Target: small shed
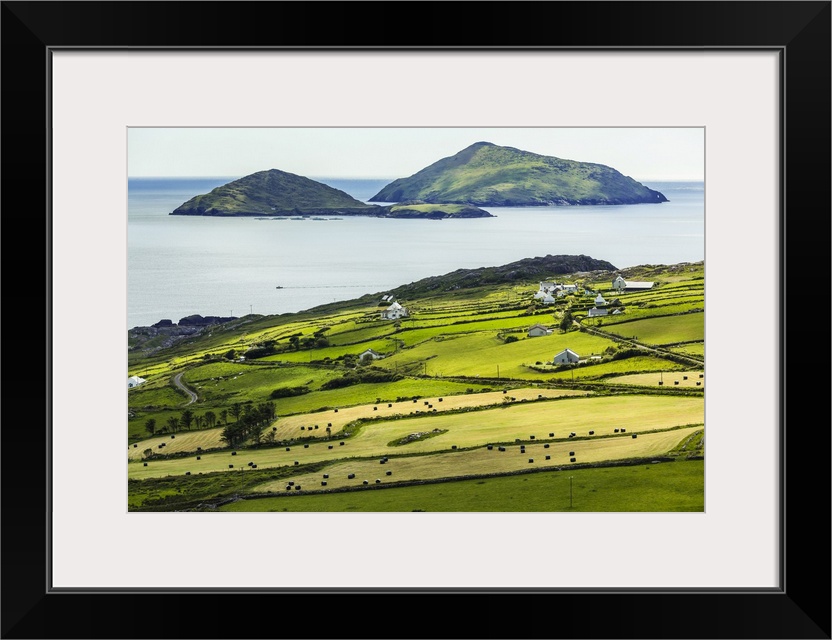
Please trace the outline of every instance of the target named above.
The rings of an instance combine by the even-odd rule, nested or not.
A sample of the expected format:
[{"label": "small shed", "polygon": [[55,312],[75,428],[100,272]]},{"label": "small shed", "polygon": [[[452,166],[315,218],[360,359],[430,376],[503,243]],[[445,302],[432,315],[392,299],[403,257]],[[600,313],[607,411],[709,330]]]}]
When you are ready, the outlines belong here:
[{"label": "small shed", "polygon": [[552,334],[552,330],[541,324],[534,324],[528,331],[528,337],[538,337]]},{"label": "small shed", "polygon": [[138,386],[146,382],[147,380],[135,375],[128,378],[128,388],[133,388]]}]

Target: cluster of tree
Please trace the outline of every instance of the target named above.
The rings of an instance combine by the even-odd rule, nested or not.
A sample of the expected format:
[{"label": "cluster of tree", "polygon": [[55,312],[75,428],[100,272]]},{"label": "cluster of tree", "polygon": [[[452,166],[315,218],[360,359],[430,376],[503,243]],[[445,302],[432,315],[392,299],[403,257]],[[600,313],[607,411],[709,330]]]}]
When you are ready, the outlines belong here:
[{"label": "cluster of tree", "polygon": [[196,414],[190,409],[186,409],[178,416],[169,416],[163,425],[157,425],[157,420],[154,418],[149,418],[145,423],[145,429],[151,436],[157,433],[176,433],[182,429],[191,430],[192,425],[198,429],[215,427],[219,419],[226,425],[229,411],[221,410],[218,414],[209,410],[202,414]]},{"label": "cluster of tree", "polygon": [[[273,402],[266,402],[256,405],[235,403],[230,410],[236,421],[223,427],[220,439],[231,447],[239,446],[247,442],[259,446],[264,440],[263,432],[276,417],[276,410]],[[274,433],[269,431],[265,440],[274,439]]]},{"label": "cluster of tree", "polygon": [[326,390],[346,387],[362,383],[369,383],[392,382],[401,379],[401,375],[376,367],[368,367],[358,370],[350,371],[338,378],[334,378],[321,385],[321,390]]},{"label": "cluster of tree", "polygon": [[275,389],[271,392],[270,397],[273,399],[298,396],[306,394],[311,392],[308,386],[300,386],[296,387],[283,387]]}]

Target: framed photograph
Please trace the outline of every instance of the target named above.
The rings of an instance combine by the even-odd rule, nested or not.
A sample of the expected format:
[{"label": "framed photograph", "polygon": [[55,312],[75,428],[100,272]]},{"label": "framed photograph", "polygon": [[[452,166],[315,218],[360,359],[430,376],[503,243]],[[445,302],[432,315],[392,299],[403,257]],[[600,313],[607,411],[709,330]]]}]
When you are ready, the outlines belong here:
[{"label": "framed photograph", "polygon": [[[373,603],[376,596],[426,598],[434,614],[408,624],[407,636],[437,637],[433,618],[464,614],[474,637],[830,638],[828,415],[816,429],[795,414],[801,400],[828,393],[818,388],[816,314],[787,323],[787,312],[818,305],[812,282],[828,274],[830,190],[830,2],[485,3],[462,23],[430,3],[402,3],[409,25],[394,47],[379,7],[361,3],[4,3],[3,14],[6,239],[6,346],[3,569],[3,637],[220,637],[277,635],[268,614],[233,612],[279,610],[315,623],[308,637],[402,636],[320,615],[320,608]],[[136,626],[117,628],[94,612],[112,600]],[[16,338],[17,315],[42,319],[35,341]],[[191,609],[230,615],[182,615],[183,596]],[[594,24],[591,30],[550,29],[563,24]],[[787,371],[795,389],[787,412]]]}]

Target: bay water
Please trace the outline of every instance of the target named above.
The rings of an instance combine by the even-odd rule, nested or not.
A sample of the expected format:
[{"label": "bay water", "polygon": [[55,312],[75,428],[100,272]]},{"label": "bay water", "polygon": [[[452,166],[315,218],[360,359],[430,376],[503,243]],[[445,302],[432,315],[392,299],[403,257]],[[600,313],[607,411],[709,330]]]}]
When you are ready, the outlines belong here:
[{"label": "bay water", "polygon": [[[495,266],[537,256],[583,254],[623,268],[645,264],[672,264],[704,260],[704,182],[644,182],[670,199],[667,203],[617,206],[482,207],[496,217],[452,220],[411,220],[356,217],[323,216],[325,220],[303,219],[260,220],[254,217],[232,218],[168,215],[185,201],[240,176],[211,178],[130,178],[128,182],[128,292],[127,327],[146,326],[167,318],[175,322],[188,315],[235,316],[297,312],[327,303],[384,292],[426,277],[444,274],[458,269]],[[314,178],[366,202],[391,180],[349,180],[322,177]]]}]

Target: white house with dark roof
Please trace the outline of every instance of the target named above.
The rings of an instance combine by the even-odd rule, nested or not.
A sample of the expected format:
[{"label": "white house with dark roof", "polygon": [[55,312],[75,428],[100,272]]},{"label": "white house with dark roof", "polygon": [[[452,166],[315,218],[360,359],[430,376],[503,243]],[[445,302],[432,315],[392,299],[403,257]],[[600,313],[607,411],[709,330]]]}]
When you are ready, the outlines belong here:
[{"label": "white house with dark roof", "polygon": [[553,364],[564,364],[577,363],[581,357],[577,353],[567,348],[555,355],[553,359]]},{"label": "white house with dark roof", "polygon": [[603,305],[607,305],[606,301],[600,293],[599,293],[595,299],[595,302],[594,300],[596,306]]},{"label": "white house with dark roof", "polygon": [[541,324],[534,324],[528,331],[528,337],[538,337],[552,334],[552,330]]},{"label": "white house with dark roof", "polygon": [[388,308],[381,312],[381,319],[398,319],[403,318],[408,316],[408,310],[397,302],[393,302]]},{"label": "white house with dark roof", "polygon": [[374,360],[383,358],[383,356],[374,350],[370,348],[368,348],[358,356],[361,361],[366,358],[370,358]]}]

